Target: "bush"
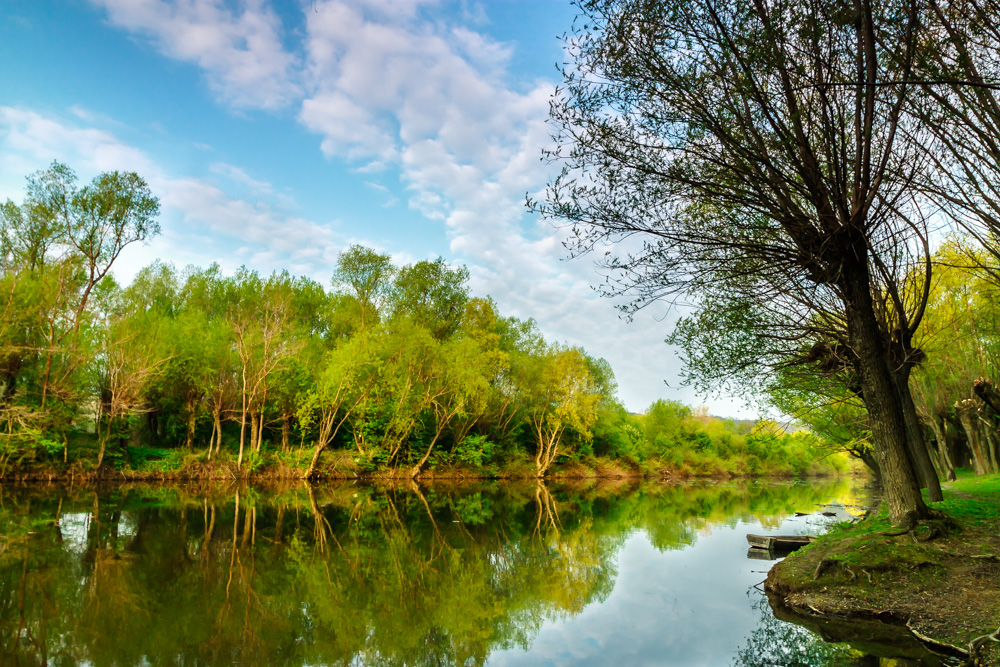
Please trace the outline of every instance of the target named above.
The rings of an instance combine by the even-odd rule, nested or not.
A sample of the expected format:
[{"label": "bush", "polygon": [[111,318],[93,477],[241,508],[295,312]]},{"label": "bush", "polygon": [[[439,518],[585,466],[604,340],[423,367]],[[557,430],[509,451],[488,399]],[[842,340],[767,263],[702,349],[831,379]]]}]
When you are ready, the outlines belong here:
[{"label": "bush", "polygon": [[495,444],[484,435],[471,435],[466,437],[453,449],[453,456],[465,465],[476,468],[484,467],[492,461],[494,457],[496,449]]},{"label": "bush", "polygon": [[266,461],[262,453],[259,451],[251,449],[245,453],[243,464],[243,468],[249,475],[257,472],[264,467]]}]

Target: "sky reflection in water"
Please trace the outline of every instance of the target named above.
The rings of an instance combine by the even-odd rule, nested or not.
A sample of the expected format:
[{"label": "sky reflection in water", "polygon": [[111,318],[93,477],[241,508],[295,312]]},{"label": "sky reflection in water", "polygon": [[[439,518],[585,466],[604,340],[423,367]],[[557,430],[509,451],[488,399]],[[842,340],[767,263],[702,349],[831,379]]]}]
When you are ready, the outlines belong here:
[{"label": "sky reflection in water", "polygon": [[798,534],[818,531],[817,520],[794,516],[768,527],[755,520],[705,527],[693,544],[678,550],[658,550],[643,531],[636,531],[626,540],[618,556],[618,575],[613,592],[604,602],[588,607],[579,615],[543,626],[529,651],[503,651],[491,657],[490,665],[604,665],[612,655],[618,664],[645,665],[731,665],[747,637],[757,628],[761,615],[757,604],[764,596],[752,586],[763,581],[771,562],[747,559],[746,533]]},{"label": "sky reflection in water", "polygon": [[864,494],[855,480],[810,483],[655,485],[492,484],[461,488],[408,486],[390,489],[352,485],[256,489],[168,487],[137,487],[100,490],[47,488],[3,489],[0,499],[0,664],[291,664],[690,665],[775,664],[792,633],[808,646],[796,654],[797,664],[823,664],[844,652],[772,618],[754,585],[762,581],[770,562],[747,559],[746,533],[820,532],[825,519],[817,516],[794,517],[794,511],[817,513],[824,502],[858,503]]}]

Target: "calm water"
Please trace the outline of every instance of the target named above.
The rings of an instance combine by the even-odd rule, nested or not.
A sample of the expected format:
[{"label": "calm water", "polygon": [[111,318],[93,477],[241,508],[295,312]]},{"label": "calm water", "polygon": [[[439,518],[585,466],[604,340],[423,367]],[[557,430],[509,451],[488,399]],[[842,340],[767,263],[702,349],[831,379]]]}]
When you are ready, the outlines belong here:
[{"label": "calm water", "polygon": [[125,487],[104,489],[0,488],[0,664],[183,665],[250,664],[311,665],[793,665],[855,664],[860,654],[843,644],[826,644],[801,627],[776,620],[757,588],[771,563],[747,558],[746,533],[814,533],[823,531],[830,510],[845,518],[868,498],[855,480],[816,483],[552,486],[500,484],[454,488],[344,486],[272,488]]}]

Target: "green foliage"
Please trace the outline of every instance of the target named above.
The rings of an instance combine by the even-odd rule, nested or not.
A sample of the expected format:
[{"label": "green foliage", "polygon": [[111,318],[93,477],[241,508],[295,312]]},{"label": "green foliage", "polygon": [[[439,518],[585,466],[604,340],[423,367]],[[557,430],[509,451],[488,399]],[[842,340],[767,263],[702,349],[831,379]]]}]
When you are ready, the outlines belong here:
[{"label": "green foliage", "polygon": [[57,459],[61,461],[64,443],[47,435],[37,428],[23,427],[5,434],[0,433],[0,478],[12,466],[22,466],[30,463],[51,461]]},{"label": "green foliage", "polygon": [[616,398],[617,382],[609,363],[582,350],[545,341],[534,323],[500,315],[493,300],[468,293],[469,270],[438,259],[396,268],[387,254],[356,245],[339,254],[331,291],[309,279],[281,272],[265,275],[245,266],[228,276],[218,267],[178,269],[158,261],[140,270],[129,285],[119,284],[108,271],[123,246],[156,234],[158,202],[136,174],[106,173],[80,188],[72,171],[59,164],[29,177],[25,203],[0,205],[0,313],[0,460],[3,470],[80,461],[161,473],[242,459],[243,473],[300,468],[324,470],[320,456],[333,456],[359,474],[405,469],[416,475],[427,465],[456,465],[483,474],[533,461],[537,475],[556,465],[602,457],[645,472],[676,465],[683,473],[714,474],[807,469],[799,458],[779,466],[775,451],[800,453],[804,446],[745,442],[741,433],[675,402],[657,401],[645,415],[630,415]]},{"label": "green foliage", "polygon": [[486,435],[470,435],[463,439],[453,450],[453,457],[462,463],[475,469],[487,466],[491,463],[496,452],[496,446]]},{"label": "green foliage", "polygon": [[265,458],[261,451],[255,450],[251,450],[246,453],[243,463],[243,469],[248,473],[252,474],[261,470],[265,463]]},{"label": "green foliage", "polygon": [[150,462],[164,460],[176,450],[170,450],[161,448],[137,446],[128,448],[128,460],[131,466],[135,468],[142,468],[147,467]]}]

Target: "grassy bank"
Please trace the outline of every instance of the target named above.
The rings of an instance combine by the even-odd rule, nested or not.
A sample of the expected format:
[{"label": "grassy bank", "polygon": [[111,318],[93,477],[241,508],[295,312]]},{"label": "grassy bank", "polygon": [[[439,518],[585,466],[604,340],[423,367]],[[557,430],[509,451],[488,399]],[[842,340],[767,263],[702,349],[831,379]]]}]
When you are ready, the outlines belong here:
[{"label": "grassy bank", "polygon": [[1000,665],[1000,546],[1000,475],[961,478],[946,487],[945,500],[933,506],[945,513],[949,520],[919,527],[911,532],[896,535],[883,510],[857,524],[841,524],[808,547],[793,554],[770,570],[765,586],[775,603],[799,615],[807,625],[823,625],[819,621],[834,624],[872,618],[906,627],[914,639],[932,651],[977,665]]}]

